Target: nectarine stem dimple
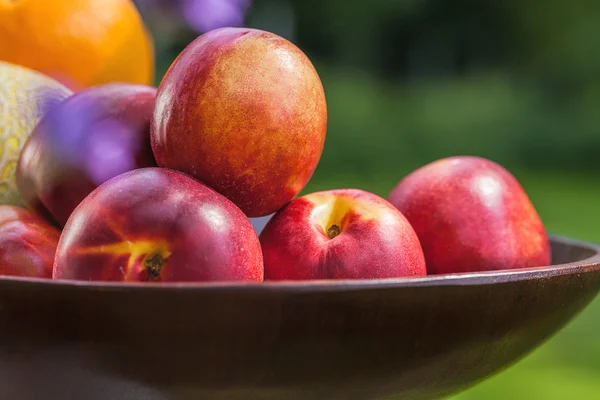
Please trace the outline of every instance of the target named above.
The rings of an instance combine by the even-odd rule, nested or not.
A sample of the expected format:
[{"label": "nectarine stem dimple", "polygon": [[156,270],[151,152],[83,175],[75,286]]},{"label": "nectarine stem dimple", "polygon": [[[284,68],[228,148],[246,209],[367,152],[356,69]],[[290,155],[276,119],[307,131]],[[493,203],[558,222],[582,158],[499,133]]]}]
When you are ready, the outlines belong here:
[{"label": "nectarine stem dimple", "polygon": [[339,235],[341,231],[340,227],[337,225],[334,224],[330,226],[327,231],[327,234],[330,239],[332,239]]},{"label": "nectarine stem dimple", "polygon": [[144,261],[144,266],[148,273],[146,281],[151,278],[155,279],[159,277],[162,268],[164,264],[164,259],[158,254],[154,254],[147,257]]}]

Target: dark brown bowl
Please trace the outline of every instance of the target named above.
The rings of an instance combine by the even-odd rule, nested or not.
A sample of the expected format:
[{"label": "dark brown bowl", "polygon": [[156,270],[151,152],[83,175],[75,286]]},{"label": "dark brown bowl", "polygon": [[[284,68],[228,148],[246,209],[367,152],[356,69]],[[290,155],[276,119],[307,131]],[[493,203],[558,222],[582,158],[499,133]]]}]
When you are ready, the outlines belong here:
[{"label": "dark brown bowl", "polygon": [[5,400],[101,399],[105,400],[272,399],[333,400],[376,399],[394,395],[402,399],[432,399],[455,393],[505,368],[535,348],[564,325],[594,298],[600,287],[600,254],[597,245],[552,237],[554,266],[527,270],[378,281],[186,285],[72,283],[26,279],[0,278],[0,397]]}]

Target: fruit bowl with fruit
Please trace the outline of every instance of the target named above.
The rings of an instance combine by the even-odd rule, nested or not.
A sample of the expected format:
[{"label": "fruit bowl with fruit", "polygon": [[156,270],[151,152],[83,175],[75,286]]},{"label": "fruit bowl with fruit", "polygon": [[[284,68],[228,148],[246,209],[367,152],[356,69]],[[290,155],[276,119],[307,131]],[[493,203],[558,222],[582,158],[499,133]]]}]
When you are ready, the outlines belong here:
[{"label": "fruit bowl with fruit", "polygon": [[[434,161],[401,178],[386,198],[358,188],[336,188],[302,195],[318,164],[327,138],[326,92],[310,59],[292,43],[272,33],[253,29],[221,28],[198,37],[177,57],[157,88],[131,83],[108,83],[85,88],[49,106],[18,149],[19,157],[9,177],[24,206],[0,204],[0,316],[4,324],[0,337],[0,390],[6,399],[70,398],[113,399],[433,399],[456,393],[504,369],[544,342],[590,303],[600,288],[600,246],[548,234],[526,191],[508,170],[491,160],[473,156],[454,156]],[[259,229],[252,223],[267,221]]]}]

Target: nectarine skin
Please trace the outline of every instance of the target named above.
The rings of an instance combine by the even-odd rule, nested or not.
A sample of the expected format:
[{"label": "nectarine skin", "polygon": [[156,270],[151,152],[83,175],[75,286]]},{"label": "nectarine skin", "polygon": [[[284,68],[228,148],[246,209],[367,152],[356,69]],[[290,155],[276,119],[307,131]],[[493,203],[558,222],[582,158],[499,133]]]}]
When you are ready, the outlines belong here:
[{"label": "nectarine skin", "polygon": [[59,226],[63,226],[74,209],[93,189],[110,178],[136,168],[156,166],[150,143],[150,125],[156,98],[156,88],[140,85],[111,83],[93,87],[77,93],[55,107],[41,120],[25,144],[18,163],[16,174],[17,186],[26,206],[45,217],[50,216]]},{"label": "nectarine skin", "polygon": [[204,34],[191,43],[178,57],[167,72],[158,88],[157,104],[152,127],[152,147],[158,165],[188,173],[227,197],[240,207],[248,217],[259,217],[273,213],[295,197],[304,187],[314,172],[322,153],[326,136],[327,118],[326,100],[323,87],[317,72],[305,54],[288,40],[271,33],[249,28],[219,28]]},{"label": "nectarine skin", "polygon": [[264,258],[266,280],[359,279],[390,278],[424,276],[426,272],[424,256],[416,234],[402,214],[384,199],[374,194],[358,189],[336,189],[306,195],[293,200],[270,219],[260,235]]},{"label": "nectarine skin", "polygon": [[549,265],[551,261],[550,245],[543,223],[525,191],[515,177],[503,167],[489,160],[470,156],[455,156],[435,161],[414,171],[403,179],[392,191],[388,198],[408,219],[418,235],[425,254],[429,274],[440,274],[535,267]]},{"label": "nectarine skin", "polygon": [[26,277],[51,278],[54,258],[60,234],[59,230],[28,210],[14,206],[0,205],[0,275],[6,275]]},{"label": "nectarine skin", "polygon": [[54,279],[105,281],[203,282],[208,281],[262,281],[264,274],[259,240],[248,218],[230,201],[210,188],[180,172],[159,168],[143,168],[124,173],[104,183],[91,193],[75,210],[65,226],[58,245],[53,274]]}]

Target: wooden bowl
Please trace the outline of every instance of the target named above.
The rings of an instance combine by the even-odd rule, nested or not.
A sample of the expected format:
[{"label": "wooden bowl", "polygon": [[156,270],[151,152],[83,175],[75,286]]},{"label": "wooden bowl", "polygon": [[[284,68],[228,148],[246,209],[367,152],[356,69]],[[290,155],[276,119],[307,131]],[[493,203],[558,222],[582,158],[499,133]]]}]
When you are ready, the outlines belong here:
[{"label": "wooden bowl", "polygon": [[505,368],[535,348],[562,327],[594,298],[600,287],[600,252],[596,245],[553,236],[553,266],[534,269],[395,280],[237,284],[129,284],[79,283],[9,278],[0,278],[0,391],[3,400],[75,399],[110,400],[266,399],[339,400],[392,398],[411,399],[432,399],[456,393]]}]

